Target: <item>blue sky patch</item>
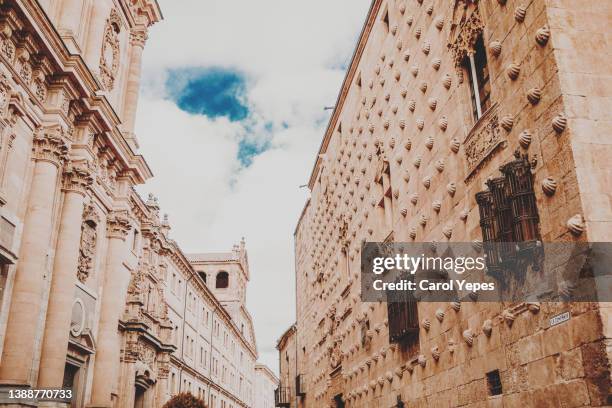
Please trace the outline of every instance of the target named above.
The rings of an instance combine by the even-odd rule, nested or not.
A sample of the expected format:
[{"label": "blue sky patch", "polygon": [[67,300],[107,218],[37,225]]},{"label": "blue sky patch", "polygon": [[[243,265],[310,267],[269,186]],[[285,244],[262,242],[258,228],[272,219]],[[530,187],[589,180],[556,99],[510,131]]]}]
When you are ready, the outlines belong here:
[{"label": "blue sky patch", "polygon": [[238,155],[238,159],[243,166],[247,167],[251,165],[254,157],[264,152],[269,149],[270,145],[270,141],[257,141],[246,138],[239,141],[239,146]]},{"label": "blue sky patch", "polygon": [[231,69],[215,68],[187,68],[169,70],[166,86],[169,96],[177,105],[180,109],[193,114],[201,114],[211,118],[226,117],[231,121],[241,121],[248,117],[249,110],[245,100],[246,78],[239,72]]}]

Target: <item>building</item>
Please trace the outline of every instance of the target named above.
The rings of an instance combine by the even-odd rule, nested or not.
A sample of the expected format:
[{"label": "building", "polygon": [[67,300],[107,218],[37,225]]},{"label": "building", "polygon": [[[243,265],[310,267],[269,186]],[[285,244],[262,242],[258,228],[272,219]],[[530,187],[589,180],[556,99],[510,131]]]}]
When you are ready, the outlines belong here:
[{"label": "building", "polygon": [[[67,406],[58,400],[44,401],[27,396],[27,390],[46,388],[72,388],[71,407],[161,407],[173,393],[188,390],[205,398],[211,408],[252,407],[257,351],[253,328],[244,304],[248,268],[244,243],[231,252],[240,258],[225,259],[229,272],[240,271],[244,276],[239,289],[208,288],[195,259],[194,265],[169,236],[169,219],[160,216],[157,199],[142,200],[133,188],[153,175],[139,152],[134,126],[138,96],[141,59],[149,27],[163,18],[155,0],[41,0],[5,1],[0,6],[0,406]],[[8,389],[26,391],[26,399],[9,399]]]},{"label": "building", "polygon": [[[612,89],[605,80],[606,70],[599,61],[610,53],[610,44],[599,31],[611,24],[611,3],[532,0],[373,0],[308,182],[311,193],[295,231],[297,314],[295,333],[285,333],[280,342],[280,390],[291,389],[291,402],[277,396],[277,406],[305,407],[480,406],[602,406],[610,404],[610,310],[607,303],[416,303],[400,322],[385,302],[363,303],[360,298],[360,253],[362,242],[474,242],[501,240],[499,235],[484,235],[490,232],[485,215],[503,164],[507,177],[520,178],[524,189],[509,199],[524,197],[529,203],[510,219],[512,241],[555,242],[610,241],[612,216],[609,161],[612,157],[607,114]],[[294,377],[306,378],[306,392],[294,400]],[[571,318],[562,324],[551,325],[550,318],[569,310]]]},{"label": "building", "polygon": [[256,408],[275,408],[274,392],[278,386],[279,381],[275,374],[266,366],[258,363],[255,367],[255,399],[253,407]]},{"label": "building", "polygon": [[279,352],[279,384],[275,392],[275,402],[276,406],[293,407],[297,407],[298,395],[296,386],[301,378],[298,377],[297,362],[296,333],[296,324],[291,325],[280,338],[277,344],[277,349]]}]

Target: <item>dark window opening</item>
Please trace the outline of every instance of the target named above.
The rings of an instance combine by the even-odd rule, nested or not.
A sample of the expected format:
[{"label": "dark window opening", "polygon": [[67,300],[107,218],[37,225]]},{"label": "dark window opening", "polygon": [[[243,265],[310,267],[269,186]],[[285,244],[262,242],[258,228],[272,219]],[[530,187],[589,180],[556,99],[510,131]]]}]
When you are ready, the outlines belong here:
[{"label": "dark window opening", "polygon": [[207,276],[205,272],[200,272],[198,273],[201,278],[205,284],[206,282],[207,284]]},{"label": "dark window opening", "polygon": [[227,272],[223,271],[222,271],[217,274],[216,279],[216,283],[215,287],[218,288],[228,288],[229,284],[229,276]]},{"label": "dark window opening", "polygon": [[[395,291],[388,294],[387,303],[387,307],[389,327],[389,343],[413,343],[418,342],[419,329],[418,310],[418,304],[412,291]],[[398,278],[397,281],[411,278],[405,275]]]},{"label": "dark window opening", "polygon": [[497,395],[501,395],[503,392],[502,384],[499,370],[496,369],[486,374],[488,387],[489,395],[493,396]]},{"label": "dark window opening", "polygon": [[470,89],[474,119],[476,122],[491,105],[491,89],[489,72],[488,68],[486,52],[483,39],[480,36],[475,45],[475,51],[473,55],[469,55],[466,59],[465,65],[469,74],[470,82]]}]

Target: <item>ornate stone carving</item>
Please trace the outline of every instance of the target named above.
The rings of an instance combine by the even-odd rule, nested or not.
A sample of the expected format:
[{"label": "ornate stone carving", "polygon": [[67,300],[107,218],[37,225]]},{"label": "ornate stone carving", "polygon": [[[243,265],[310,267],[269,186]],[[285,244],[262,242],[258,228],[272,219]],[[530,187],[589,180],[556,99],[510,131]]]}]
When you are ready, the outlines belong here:
[{"label": "ornate stone carving", "polygon": [[467,168],[467,179],[470,179],[477,170],[489,159],[493,152],[506,143],[506,141],[502,136],[499,123],[497,109],[491,108],[479,121],[464,141],[464,148],[466,156]]},{"label": "ornate stone carving", "polygon": [[515,63],[511,63],[507,68],[506,72],[509,78],[514,81],[518,78],[520,74],[520,70],[521,70],[519,65]]},{"label": "ornate stone carving", "polygon": [[576,214],[568,220],[566,225],[568,229],[574,236],[578,236],[582,234],[583,233],[585,229],[584,218],[581,214]]},{"label": "ornate stone carving", "polygon": [[143,27],[139,28],[131,29],[130,34],[130,44],[136,46],[140,46],[138,47],[144,48],[146,41],[148,37],[147,29]]},{"label": "ornate stone carving", "polygon": [[78,164],[72,164],[64,171],[63,178],[63,190],[78,193],[85,196],[86,189],[93,183],[93,178],[89,169],[86,165]]},{"label": "ornate stone carving", "polygon": [[530,145],[532,140],[532,136],[530,131],[526,128],[519,136],[519,144],[525,149],[527,149]]},{"label": "ornate stone carving", "polygon": [[522,6],[520,6],[515,9],[515,11],[514,16],[516,21],[520,23],[521,23],[525,20],[527,9],[526,11],[526,7]]},{"label": "ornate stone carving", "polygon": [[502,49],[502,45],[501,42],[494,40],[489,44],[489,48],[492,55],[497,58],[501,53]]},{"label": "ornate stone carving", "polygon": [[501,123],[502,128],[507,131],[509,132],[513,128],[514,122],[513,116],[507,115],[502,118]]},{"label": "ornate stone carving", "polygon": [[461,71],[463,62],[466,57],[474,53],[476,42],[483,31],[484,24],[477,8],[474,8],[470,15],[468,17],[465,13],[459,22],[454,23],[451,29],[451,40],[448,46],[451,52],[454,64],[458,71]]},{"label": "ornate stone carving", "polygon": [[557,133],[561,133],[566,129],[568,121],[566,116],[565,115],[561,113],[556,116],[555,117],[552,121],[552,126],[553,130]]},{"label": "ornate stone carving", "polygon": [[106,22],[103,39],[99,65],[100,75],[104,88],[109,91],[114,88],[114,82],[118,73],[120,53],[119,36],[122,25],[121,20],[116,10],[114,8]]},{"label": "ornate stone carving", "polygon": [[484,321],[482,328],[484,334],[488,337],[490,337],[492,332],[492,321],[489,319],[488,319]]},{"label": "ornate stone carving", "polygon": [[39,130],[33,140],[33,156],[36,161],[47,161],[59,167],[67,158],[68,148],[65,142],[63,128],[59,125],[52,125]]},{"label": "ornate stone carving", "polygon": [[536,42],[542,47],[546,45],[549,39],[551,34],[550,29],[546,26],[544,26],[537,31],[535,38]]},{"label": "ornate stone carving", "polygon": [[473,332],[469,329],[468,329],[463,332],[463,338],[467,345],[471,347],[473,344],[474,340],[474,336]]},{"label": "ornate stone carving", "polygon": [[541,99],[542,95],[542,93],[540,89],[536,87],[532,88],[527,91],[527,98],[529,102],[533,105],[534,105],[538,104]]},{"label": "ornate stone carving", "polygon": [[8,78],[5,74],[1,73],[0,74],[0,113],[3,113],[9,99],[9,96],[11,91],[11,87],[9,83]]},{"label": "ornate stone carving", "polygon": [[124,240],[126,239],[128,233],[131,229],[131,225],[127,216],[126,212],[117,211],[110,213],[107,217],[107,236],[110,238],[116,238]]},{"label": "ornate stone carving", "polygon": [[81,228],[81,236],[79,252],[79,256],[77,274],[78,280],[84,283],[94,269],[94,262],[97,240],[97,226],[100,222],[100,218],[97,213],[93,205],[91,204],[85,206],[83,213],[83,220]]},{"label": "ornate stone carving", "polygon": [[557,187],[557,182],[551,177],[546,177],[542,182],[542,189],[544,193],[548,196],[551,196],[555,194]]}]

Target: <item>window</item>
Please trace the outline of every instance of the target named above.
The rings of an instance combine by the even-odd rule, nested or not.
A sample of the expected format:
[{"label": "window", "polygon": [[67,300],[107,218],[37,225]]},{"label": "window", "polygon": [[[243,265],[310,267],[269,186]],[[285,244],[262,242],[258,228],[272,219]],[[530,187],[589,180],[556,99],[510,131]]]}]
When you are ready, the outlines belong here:
[{"label": "window", "polygon": [[516,151],[514,160],[499,168],[504,176],[487,180],[487,190],[476,193],[476,200],[479,206],[481,229],[484,243],[495,243],[495,245],[484,245],[487,258],[487,265],[490,273],[496,273],[504,263],[513,262],[517,251],[521,251],[537,247],[537,242],[540,238],[539,231],[539,217],[533,185],[533,176],[531,172],[531,165],[526,155],[522,156]]},{"label": "window", "polygon": [[207,281],[207,276],[205,272],[201,271],[197,273],[199,274],[199,275],[205,284]]},{"label": "window", "polygon": [[492,396],[497,395],[501,395],[503,392],[502,384],[499,371],[500,370],[496,370],[489,372],[486,374],[489,393]]},{"label": "window", "polygon": [[138,230],[134,230],[134,232],[132,244],[132,251],[136,252],[138,247],[139,241],[139,234]]},{"label": "window", "polygon": [[475,45],[475,52],[468,55],[466,59],[466,68],[468,71],[470,79],[470,86],[472,102],[473,115],[476,122],[491,105],[491,88],[486,52],[482,36],[480,36]]},{"label": "window", "polygon": [[223,271],[222,271],[217,274],[216,279],[216,288],[228,288],[229,284],[229,276],[227,272]]},{"label": "window", "polygon": [[[389,328],[389,343],[396,343],[408,340],[412,344],[418,342],[419,325],[418,314],[418,304],[411,291],[400,291],[388,294],[387,305]],[[403,276],[397,279],[409,279],[409,277]]]}]

